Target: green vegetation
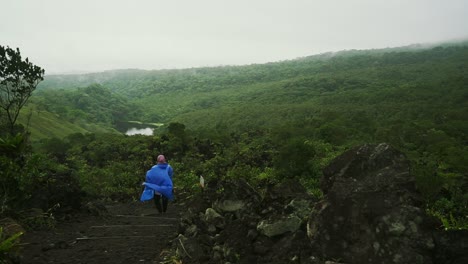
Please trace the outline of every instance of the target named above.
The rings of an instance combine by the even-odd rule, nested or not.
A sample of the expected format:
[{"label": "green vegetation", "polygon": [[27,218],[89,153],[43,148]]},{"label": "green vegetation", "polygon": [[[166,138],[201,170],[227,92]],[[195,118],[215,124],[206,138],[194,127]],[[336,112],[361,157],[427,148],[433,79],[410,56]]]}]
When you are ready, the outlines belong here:
[{"label": "green vegetation", "polygon": [[19,238],[23,235],[22,231],[7,237],[5,236],[3,231],[3,227],[0,227],[0,262],[1,264],[5,263],[9,263],[6,260],[11,257],[16,245],[18,244]]},{"label": "green vegetation", "polygon": [[[92,130],[88,128],[90,125],[85,126],[81,126],[78,124],[74,124],[60,118],[60,116],[51,112],[42,110],[37,110],[34,104],[29,104],[25,106],[22,112],[18,119],[19,123],[24,125],[28,127],[31,134],[32,140],[36,141],[38,140],[47,139],[52,137],[63,138],[70,134],[79,133],[90,133]],[[84,129],[86,128],[90,130]]]},{"label": "green vegetation", "polygon": [[[366,51],[352,51],[308,57],[295,60],[259,65],[156,71],[125,70],[83,75],[47,76],[31,99],[29,109],[43,118],[33,114],[30,119],[31,136],[37,138],[34,151],[28,150],[28,158],[22,161],[5,154],[1,163],[12,187],[26,190],[31,185],[58,188],[65,182],[73,182],[75,188],[68,193],[80,193],[82,198],[137,199],[141,190],[140,184],[158,153],[164,153],[175,170],[175,186],[195,190],[199,175],[203,175],[208,182],[221,178],[245,178],[258,189],[289,177],[299,179],[316,197],[321,195],[318,185],[324,167],[335,157],[347,149],[359,144],[387,142],[404,152],[410,160],[413,174],[426,203],[427,211],[441,219],[446,228],[468,228],[467,218],[468,124],[468,43],[429,48],[407,48]],[[114,131],[118,121],[135,121],[167,124],[156,129],[154,136],[124,136]],[[46,210],[59,201],[72,204],[76,201],[65,195],[41,199]],[[20,139],[6,138],[3,142],[4,147],[19,145]],[[20,192],[18,201],[31,202],[28,192]],[[6,160],[31,164],[26,170]],[[24,180],[34,169],[40,177]],[[57,119],[69,128],[53,128]],[[46,137],[45,127],[56,137]],[[27,124],[26,110],[21,123]]]},{"label": "green vegetation", "polygon": [[47,91],[49,90],[38,91],[33,98],[33,101],[39,110],[45,110],[59,115],[61,119],[83,126],[90,124],[97,124],[109,127],[115,125],[117,121],[137,119],[141,114],[138,107],[130,103],[123,97],[111,92],[111,90],[98,84],[94,84],[86,87],[69,90]]},{"label": "green vegetation", "polygon": [[43,80],[44,70],[30,62],[27,57],[24,61],[22,58],[18,47],[16,50],[6,47],[0,46],[0,123],[6,123],[9,129],[10,134],[15,133],[15,124],[21,110],[27,102],[32,93],[35,89],[39,82]]}]

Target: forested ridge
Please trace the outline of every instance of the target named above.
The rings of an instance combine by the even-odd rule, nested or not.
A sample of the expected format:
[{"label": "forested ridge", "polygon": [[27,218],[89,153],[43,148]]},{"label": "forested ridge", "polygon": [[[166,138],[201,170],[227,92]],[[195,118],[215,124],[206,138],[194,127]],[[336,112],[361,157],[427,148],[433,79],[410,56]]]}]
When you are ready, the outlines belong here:
[{"label": "forested ridge", "polygon": [[[136,70],[121,70],[79,75],[57,75],[45,76],[22,113],[21,126],[17,127],[18,134],[3,135],[0,142],[2,174],[2,214],[16,215],[21,218],[21,208],[39,207],[46,211],[58,204],[63,208],[79,208],[83,201],[98,199],[125,200],[138,198],[145,173],[154,162],[155,154],[164,153],[176,172],[175,187],[198,192],[198,176],[203,175],[208,182],[218,179],[244,179],[258,189],[289,179],[298,179],[315,197],[321,197],[319,182],[323,169],[332,159],[346,150],[361,144],[387,142],[408,156],[428,213],[438,217],[446,229],[467,229],[468,121],[468,43],[463,43],[426,48],[418,47],[365,51],[348,51],[324,54],[287,61],[256,65],[150,71]],[[29,120],[36,115],[52,115],[64,125],[77,126],[89,131],[77,133],[49,130],[50,137],[34,135],[34,127],[41,125]],[[125,136],[115,130],[117,121],[135,121],[165,124],[151,136]],[[47,221],[41,220],[40,224],[47,225]]]},{"label": "forested ridge", "polygon": [[[273,121],[266,110],[272,112],[284,106],[303,117],[304,109],[293,111],[295,107],[303,106],[311,110],[319,104],[320,110],[334,102],[347,105],[359,103],[387,105],[388,96],[409,101],[433,99],[438,99],[438,93],[447,93],[440,86],[450,90],[463,84],[466,56],[466,46],[456,46],[408,51],[352,51],[335,54],[327,54],[282,62],[259,65],[239,66],[229,66],[213,68],[199,68],[180,70],[152,71],[124,70],[82,75],[58,76],[48,76],[39,86],[38,91],[53,88],[65,88],[86,86],[97,82],[139,104],[144,112],[143,121],[164,121],[177,119],[190,126],[201,123],[193,120],[207,114],[217,113],[218,118],[231,124],[230,113],[223,114],[224,110],[238,110],[245,107],[252,107],[254,111],[245,111],[254,116],[253,125],[257,126],[265,119]],[[255,110],[257,106],[262,106],[262,113],[257,114]],[[212,126],[218,124],[220,120],[212,120]],[[459,83],[451,85],[454,81]]]}]

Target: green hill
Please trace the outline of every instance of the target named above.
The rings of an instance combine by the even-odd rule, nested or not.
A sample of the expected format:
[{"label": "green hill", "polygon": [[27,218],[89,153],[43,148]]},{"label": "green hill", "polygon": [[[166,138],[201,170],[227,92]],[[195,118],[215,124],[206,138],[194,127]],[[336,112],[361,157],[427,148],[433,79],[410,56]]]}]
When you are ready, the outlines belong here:
[{"label": "green hill", "polygon": [[[44,90],[36,91],[31,98],[30,103],[36,107],[34,108],[42,110],[37,112],[51,113],[58,120],[64,121],[64,124],[68,124],[74,127],[79,127],[83,130],[91,132],[105,132],[116,133],[117,123],[124,121],[135,120],[140,114],[140,107],[128,102],[126,98],[113,92],[107,88],[97,84],[93,84],[86,87],[82,87],[74,89]],[[39,123],[31,123],[33,129],[45,125],[49,127],[50,120],[35,120]],[[57,131],[59,138],[62,136],[60,131]],[[65,129],[63,134],[67,134]],[[42,131],[42,128],[37,130]]]},{"label": "green hill", "polygon": [[80,133],[84,134],[91,133],[120,133],[111,127],[94,123],[81,122],[73,123],[66,120],[58,114],[50,112],[46,110],[39,110],[37,106],[31,103],[23,108],[18,119],[18,123],[28,128],[31,135],[31,141],[36,142],[44,139],[55,138],[53,137],[61,139],[75,133]]},{"label": "green hill", "polygon": [[[281,62],[255,65],[156,71],[126,70],[80,75],[48,76],[38,90],[87,86],[96,82],[123,96],[140,107],[143,112],[139,117],[140,121],[151,122],[179,121],[194,129],[201,128],[228,127],[232,129],[242,129],[248,127],[262,127],[266,128],[294,120],[303,120],[324,112],[333,112],[342,113],[345,117],[353,112],[366,112],[370,117],[380,119],[390,117],[408,118],[408,111],[422,111],[431,115],[440,107],[441,97],[445,97],[444,103],[455,103],[464,92],[464,80],[466,76],[467,47],[466,42],[456,45],[448,45],[432,48],[410,47],[393,49],[362,51],[346,51],[333,54],[324,54]],[[419,109],[426,106],[435,104],[435,109]],[[465,105],[452,104],[458,111]]]},{"label": "green hill", "polygon": [[[270,131],[279,135],[284,134],[290,139],[316,140],[343,147],[369,142],[389,142],[417,158],[424,153],[432,159],[442,159],[447,172],[456,167],[459,172],[466,169],[468,124],[465,119],[468,114],[468,42],[432,47],[407,47],[392,49],[331,53],[280,62],[256,65],[152,71],[126,70],[82,75],[48,76],[38,90],[49,93],[46,98],[54,98],[54,92],[67,100],[48,102],[49,106],[58,109],[69,108],[69,113],[80,107],[81,95],[95,93],[97,96],[85,97],[88,107],[78,109],[94,119],[105,116],[108,126],[112,125],[112,106],[116,102],[121,102],[120,113],[128,113],[128,104],[138,107],[133,116],[121,115],[119,119],[132,118],[145,122],[180,122],[193,131],[219,134],[240,133],[257,130]],[[71,97],[63,96],[75,85],[86,85],[98,81],[104,87],[91,85],[75,91]]]},{"label": "green hill", "polygon": [[[48,76],[37,90],[52,93],[47,97],[53,97],[53,92],[60,88],[69,88],[61,91],[68,91],[75,85],[89,85],[93,82],[98,82],[103,86],[97,94],[106,94],[103,98],[107,98],[114,94],[138,108],[134,117],[143,122],[181,122],[189,129],[211,133],[240,133],[253,130],[290,130],[290,136],[312,138],[340,146],[366,142],[386,141],[410,152],[422,153],[426,151],[434,140],[440,143],[429,152],[436,152],[440,155],[448,155],[452,146],[461,155],[468,149],[459,147],[466,145],[468,132],[466,117],[468,113],[468,42],[428,47],[411,46],[394,49],[359,51],[347,51],[317,55],[288,61],[255,65],[154,71],[126,70],[80,75]],[[96,118],[110,113],[109,102],[102,99],[93,101],[86,113],[92,112]],[[60,106],[60,102],[56,101],[47,105]],[[88,86],[88,94],[97,87]],[[70,105],[78,99],[70,99],[66,104]],[[80,99],[81,90],[74,93]],[[461,160],[453,163],[463,164]]]},{"label": "green hill", "polygon": [[30,131],[32,140],[35,141],[52,137],[63,138],[70,134],[77,133],[89,133],[90,131],[82,127],[75,124],[70,123],[61,119],[58,115],[45,111],[37,110],[34,105],[29,104],[29,105],[23,108],[20,114],[18,122],[23,125],[28,127],[29,132]]}]

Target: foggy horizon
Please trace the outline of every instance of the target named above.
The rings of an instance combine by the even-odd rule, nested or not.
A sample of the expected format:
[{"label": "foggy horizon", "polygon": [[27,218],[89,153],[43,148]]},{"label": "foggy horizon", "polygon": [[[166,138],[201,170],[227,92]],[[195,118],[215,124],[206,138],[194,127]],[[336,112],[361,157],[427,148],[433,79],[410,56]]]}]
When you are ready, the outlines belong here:
[{"label": "foggy horizon", "polygon": [[325,54],[332,53],[336,53],[356,50],[357,51],[377,50],[390,49],[395,49],[419,45],[423,48],[436,46],[440,44],[455,44],[461,42],[468,42],[468,37],[463,38],[438,41],[430,43],[412,43],[405,45],[390,47],[381,47],[361,49],[347,49],[332,51],[326,51],[314,54],[308,54],[303,56],[299,56],[294,58],[289,58],[279,59],[275,61],[253,62],[244,63],[238,64],[230,64],[208,65],[183,66],[179,67],[165,68],[144,68],[134,67],[112,68],[100,70],[91,71],[81,70],[73,70],[65,72],[49,72],[48,73],[46,69],[45,75],[66,75],[95,73],[112,71],[139,70],[148,71],[179,70],[192,69],[205,68],[228,67],[244,66],[260,64],[276,63],[286,61],[290,61],[303,58]]},{"label": "foggy horizon", "polygon": [[134,2],[125,0],[75,1],[46,0],[42,1],[26,0],[11,1],[0,0],[0,4],[5,11],[3,20],[14,22],[0,24],[1,45],[20,49],[22,55],[45,70],[47,75],[60,74],[88,73],[124,69],[159,70],[261,64],[289,60],[331,52],[392,48],[418,44],[427,45],[468,39],[468,1],[461,0],[439,1],[434,0],[388,1],[378,0],[320,1],[308,1],[304,0],[288,1],[281,0],[271,1],[266,0],[226,2],[211,0],[201,0],[196,2],[179,0],[170,2],[145,0]]}]

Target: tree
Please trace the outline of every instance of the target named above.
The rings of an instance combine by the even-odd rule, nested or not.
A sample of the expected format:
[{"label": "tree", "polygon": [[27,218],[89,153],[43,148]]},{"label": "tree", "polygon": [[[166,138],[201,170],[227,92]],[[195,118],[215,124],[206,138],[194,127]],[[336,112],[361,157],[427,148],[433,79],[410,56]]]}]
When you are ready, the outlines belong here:
[{"label": "tree", "polygon": [[10,134],[13,134],[15,125],[21,109],[26,103],[39,82],[43,80],[43,76],[45,72],[42,68],[31,63],[28,58],[22,60],[19,48],[15,50],[7,46],[6,48],[0,45],[0,110],[0,122],[7,122],[10,129]]}]

